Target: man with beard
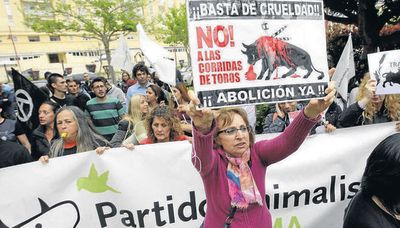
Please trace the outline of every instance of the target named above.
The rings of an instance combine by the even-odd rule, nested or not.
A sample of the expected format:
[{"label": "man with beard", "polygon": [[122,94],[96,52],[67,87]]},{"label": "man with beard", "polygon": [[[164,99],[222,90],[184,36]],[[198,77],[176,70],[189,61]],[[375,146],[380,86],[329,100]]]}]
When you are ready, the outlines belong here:
[{"label": "man with beard", "polygon": [[116,98],[107,96],[107,89],[103,79],[99,77],[92,80],[91,87],[96,97],[89,100],[86,104],[86,113],[91,119],[97,131],[105,138],[110,141],[118,128],[118,123],[123,115],[126,113],[120,101]]}]

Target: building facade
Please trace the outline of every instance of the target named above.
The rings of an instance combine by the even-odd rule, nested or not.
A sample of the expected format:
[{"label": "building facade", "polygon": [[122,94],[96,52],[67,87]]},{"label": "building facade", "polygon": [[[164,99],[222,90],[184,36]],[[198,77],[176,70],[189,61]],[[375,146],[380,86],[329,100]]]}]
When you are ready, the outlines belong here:
[{"label": "building facade", "polygon": [[[82,37],[75,33],[69,33],[65,35],[51,35],[44,33],[36,33],[24,24],[24,17],[32,14],[43,17],[52,17],[51,9],[46,10],[46,6],[50,5],[50,0],[2,0],[0,3],[0,81],[5,81],[9,80],[6,73],[13,67],[22,72],[33,72],[33,76],[41,78],[46,71],[71,74],[81,73],[95,69],[96,72],[103,71],[102,67],[107,65],[102,45],[98,40]],[[162,12],[166,12],[167,8],[175,7],[179,4],[184,3],[184,0],[149,0],[141,10],[145,20],[150,20]],[[142,61],[144,57],[140,56],[139,41],[136,33],[132,33],[125,36],[128,44],[131,55],[131,59],[135,61]],[[177,48],[169,47],[171,54],[171,58],[186,59],[183,48]],[[117,42],[115,41],[110,44],[111,51],[116,48]],[[42,11],[38,15],[37,7],[41,7]],[[178,56],[174,51],[178,50]]]}]

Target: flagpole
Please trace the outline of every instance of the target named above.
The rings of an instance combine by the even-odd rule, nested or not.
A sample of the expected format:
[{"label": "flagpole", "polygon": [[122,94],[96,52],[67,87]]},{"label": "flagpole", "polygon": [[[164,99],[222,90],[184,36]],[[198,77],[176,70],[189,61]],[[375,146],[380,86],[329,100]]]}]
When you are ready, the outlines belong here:
[{"label": "flagpole", "polygon": [[11,29],[10,25],[9,27],[8,25],[10,37],[12,42],[15,56],[15,60],[16,59],[19,71],[21,72],[21,68],[19,60],[19,57],[17,52],[15,43],[13,37]]}]

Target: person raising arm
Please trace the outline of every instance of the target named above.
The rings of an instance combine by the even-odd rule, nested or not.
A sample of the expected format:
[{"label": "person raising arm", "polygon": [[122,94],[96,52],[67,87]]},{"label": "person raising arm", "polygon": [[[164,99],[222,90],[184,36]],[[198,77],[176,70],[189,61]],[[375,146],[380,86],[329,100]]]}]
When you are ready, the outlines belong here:
[{"label": "person raising arm", "polygon": [[333,102],[335,95],[334,83],[330,83],[326,91],[327,95],[322,99],[313,99],[308,104],[286,129],[282,134],[271,140],[262,140],[256,143],[254,132],[249,125],[246,112],[240,108],[224,108],[214,112],[209,109],[196,110],[196,105],[201,102],[191,93],[191,102],[188,113],[192,119],[193,129],[193,139],[192,162],[203,180],[207,203],[207,209],[205,219],[203,224],[205,228],[222,227],[240,228],[249,227],[255,227],[272,228],[271,216],[267,208],[265,200],[265,183],[266,167],[283,159],[297,150],[304,140],[313,126],[319,121],[321,113]]}]

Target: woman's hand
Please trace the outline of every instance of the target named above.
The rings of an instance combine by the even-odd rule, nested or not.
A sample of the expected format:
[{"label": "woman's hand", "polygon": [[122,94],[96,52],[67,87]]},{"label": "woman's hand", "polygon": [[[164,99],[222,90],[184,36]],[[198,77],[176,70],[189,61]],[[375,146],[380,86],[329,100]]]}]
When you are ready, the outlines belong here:
[{"label": "woman's hand", "polygon": [[196,107],[200,102],[193,92],[189,90],[189,96],[191,99],[188,110],[186,112],[191,118],[194,125],[198,130],[204,134],[208,133],[210,131],[214,117],[213,113],[211,109],[207,108],[201,110],[197,110]]},{"label": "woman's hand", "polygon": [[128,143],[127,144],[123,144],[121,145],[127,149],[132,150],[134,149],[134,144],[132,143]]},{"label": "woman's hand", "polygon": [[39,160],[42,164],[47,164],[49,161],[49,156],[48,155],[44,155],[40,157]]},{"label": "woman's hand", "polygon": [[333,125],[329,123],[328,123],[324,125],[325,127],[325,132],[328,133],[334,132],[336,129],[337,128]]},{"label": "woman's hand", "polygon": [[322,99],[311,99],[310,101],[304,109],[304,113],[307,118],[315,118],[326,109],[331,105],[335,98],[336,91],[335,86],[335,81],[330,81],[325,91],[327,95]]},{"label": "woman's hand", "polygon": [[110,149],[110,147],[99,147],[95,149],[95,151],[98,155],[102,155],[106,150]]},{"label": "woman's hand", "polygon": [[400,122],[397,122],[395,128],[397,132],[400,132]]}]

